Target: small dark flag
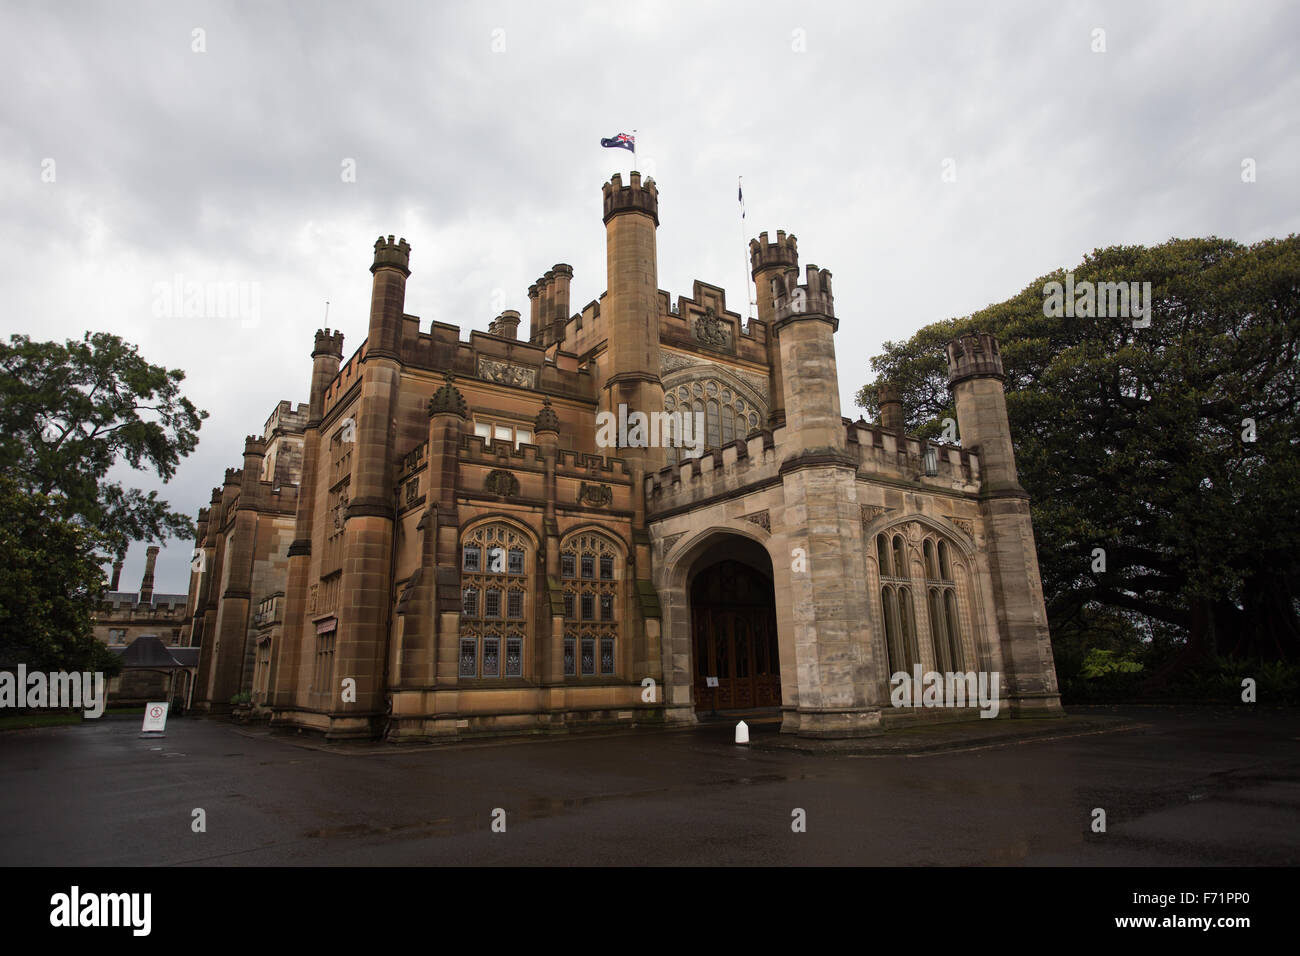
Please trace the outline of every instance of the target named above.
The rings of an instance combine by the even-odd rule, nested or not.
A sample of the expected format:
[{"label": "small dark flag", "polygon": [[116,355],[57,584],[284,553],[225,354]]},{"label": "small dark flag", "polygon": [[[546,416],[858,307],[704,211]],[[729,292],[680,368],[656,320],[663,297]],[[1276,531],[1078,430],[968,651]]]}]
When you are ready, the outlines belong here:
[{"label": "small dark flag", "polygon": [[742,212],[742,219],[744,219],[746,214],[745,210],[743,194],[743,189],[738,178],[738,201],[740,204]]},{"label": "small dark flag", "polygon": [[610,138],[602,138],[601,143],[602,147],[611,148],[625,148],[635,153],[635,137],[625,133],[620,133],[616,137]]}]

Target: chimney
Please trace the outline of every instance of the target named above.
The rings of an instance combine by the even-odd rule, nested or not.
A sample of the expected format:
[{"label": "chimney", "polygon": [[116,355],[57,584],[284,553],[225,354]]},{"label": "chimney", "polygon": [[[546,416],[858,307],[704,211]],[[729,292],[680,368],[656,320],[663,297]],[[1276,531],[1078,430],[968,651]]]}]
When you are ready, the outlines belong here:
[{"label": "chimney", "polygon": [[493,321],[494,335],[512,340],[517,340],[517,332],[521,319],[520,314],[514,310],[506,310]]},{"label": "chimney", "polygon": [[878,388],[878,401],[880,408],[880,419],[882,428],[886,430],[900,433],[904,431],[905,423],[900,389],[895,385],[888,383],[882,383]]},{"label": "chimney", "polygon": [[108,590],[112,591],[116,591],[119,586],[120,575],[124,565],[124,560],[120,558],[113,562],[113,571]]},{"label": "chimney", "polygon": [[154,571],[157,556],[160,550],[159,546],[152,545],[147,548],[145,568],[140,587],[140,604],[151,604],[154,590]]}]

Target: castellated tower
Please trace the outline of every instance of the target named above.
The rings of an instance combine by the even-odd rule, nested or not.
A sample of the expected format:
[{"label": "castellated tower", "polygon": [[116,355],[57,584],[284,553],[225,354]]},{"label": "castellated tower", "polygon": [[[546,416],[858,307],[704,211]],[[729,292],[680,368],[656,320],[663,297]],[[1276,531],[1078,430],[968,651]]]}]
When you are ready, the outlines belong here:
[{"label": "castellated tower", "polygon": [[[392,603],[390,599],[394,512],[393,487],[393,423],[401,373],[399,346],[409,265],[410,244],[389,237],[376,240],[367,349],[360,363],[361,388],[355,414],[353,468],[345,517],[341,592],[347,599],[341,603],[335,659],[335,714],[334,737],[372,737],[385,712],[385,660]],[[341,681],[350,678],[355,682],[355,701],[341,697]]]},{"label": "castellated tower", "polygon": [[[639,172],[632,171],[629,185],[624,185],[617,172],[603,187],[604,222],[606,227],[607,273],[608,292],[604,312],[608,315],[609,340],[612,360],[601,400],[602,408],[617,414],[621,403],[630,412],[638,411],[648,414],[664,410],[664,394],[660,378],[660,334],[656,234],[658,223],[658,191],[652,178],[642,182]],[[663,449],[656,447],[622,448],[615,453],[643,472],[661,468],[665,458]]]},{"label": "castellated tower", "polygon": [[770,366],[769,383],[772,400],[766,427],[775,429],[785,423],[785,413],[779,339],[775,331],[777,285],[773,282],[788,273],[798,271],[797,238],[778,229],[776,243],[769,242],[767,232],[760,233],[759,238],[750,240],[750,257],[757,298],[758,319],[768,326],[767,358]]},{"label": "castellated tower", "polygon": [[307,599],[312,561],[312,524],[316,509],[321,424],[326,389],[337,375],[342,361],[344,335],[327,328],[316,330],[312,354],[312,374],[310,387],[308,419],[305,425],[300,488],[293,540],[288,551],[283,639],[274,645],[268,686],[270,704],[286,708],[294,705],[299,673],[303,662],[303,646],[306,639]]},{"label": "castellated tower", "polygon": [[809,263],[805,285],[799,285],[796,270],[774,278],[773,327],[779,336],[786,420],[779,442],[783,460],[779,470],[784,489],[784,525],[790,550],[789,596],[796,669],[800,676],[797,712],[786,717],[781,730],[811,737],[849,737],[879,733],[881,716],[876,694],[874,653],[866,591],[861,586],[865,565],[856,482],[857,460],[848,453],[846,431],[840,415],[833,335],[839,325],[834,313],[831,274]]},{"label": "castellated tower", "polygon": [[1005,376],[998,344],[993,336],[981,333],[951,341],[947,347],[950,386],[953,392],[962,446],[979,454],[982,479],[980,507],[989,536],[988,560],[992,581],[1007,694],[1013,715],[1059,715],[1061,708],[1030,515],[1028,495],[1019,484],[1011,438],[1003,384]]}]

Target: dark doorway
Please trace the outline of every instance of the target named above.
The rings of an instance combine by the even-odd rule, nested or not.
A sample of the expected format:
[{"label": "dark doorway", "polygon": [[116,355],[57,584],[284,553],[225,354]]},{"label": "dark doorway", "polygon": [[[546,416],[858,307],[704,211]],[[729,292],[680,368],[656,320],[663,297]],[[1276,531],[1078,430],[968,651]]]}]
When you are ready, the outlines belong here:
[{"label": "dark doorway", "polygon": [[[691,602],[695,700],[697,711],[730,710],[781,706],[779,656],[772,579],[748,564],[726,558],[697,572],[691,584]],[[710,686],[710,678],[716,678],[716,686]]]}]

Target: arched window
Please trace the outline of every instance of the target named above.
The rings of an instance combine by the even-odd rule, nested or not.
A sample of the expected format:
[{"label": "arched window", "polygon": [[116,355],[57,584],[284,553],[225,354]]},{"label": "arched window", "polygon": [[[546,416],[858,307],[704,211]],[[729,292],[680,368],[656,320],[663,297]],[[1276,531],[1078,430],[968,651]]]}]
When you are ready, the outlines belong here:
[{"label": "arched window", "polygon": [[[927,606],[936,665],[939,671],[961,671],[965,670],[959,628],[960,624],[957,612],[956,589],[951,566],[949,548],[945,540],[928,537],[924,543],[927,586]],[[937,552],[937,563],[932,559]]]},{"label": "arched window", "polygon": [[[907,672],[921,659],[917,647],[916,613],[925,612],[928,621],[935,668],[941,672],[965,670],[956,584],[953,573],[950,544],[937,534],[928,532],[920,545],[924,582],[913,579],[903,534],[880,533],[875,536],[875,551],[881,582],[881,608],[890,673]],[[917,609],[913,602],[913,593],[925,607]]]},{"label": "arched window", "polygon": [[475,527],[462,537],[461,585],[462,589],[458,674],[462,678],[519,678],[523,676],[525,648],[530,629],[527,601],[531,591],[531,540],[518,529],[503,523],[490,523]]},{"label": "arched window", "polygon": [[620,586],[623,578],[621,552],[610,539],[596,532],[579,532],[566,539],[561,546],[561,571],[565,618],[563,646],[564,671],[565,677],[615,676],[619,657]]},{"label": "arched window", "polygon": [[[695,424],[699,423],[703,427],[698,437],[702,444],[701,451],[721,447],[739,438],[744,438],[758,428],[767,414],[766,408],[742,398],[736,388],[723,377],[710,377],[706,373],[705,377],[669,386],[665,390],[664,408],[669,412],[678,412],[684,416],[693,416],[690,424],[692,440],[696,440]],[[692,455],[689,449],[669,448],[667,457],[670,462],[685,461]]]},{"label": "arched window", "polygon": [[902,672],[910,673],[913,665],[920,660],[916,649],[914,620],[911,605],[911,591],[907,584],[907,565],[903,550],[901,537],[894,537],[893,546],[884,534],[876,536],[876,549],[882,583],[880,596],[890,674]]}]

